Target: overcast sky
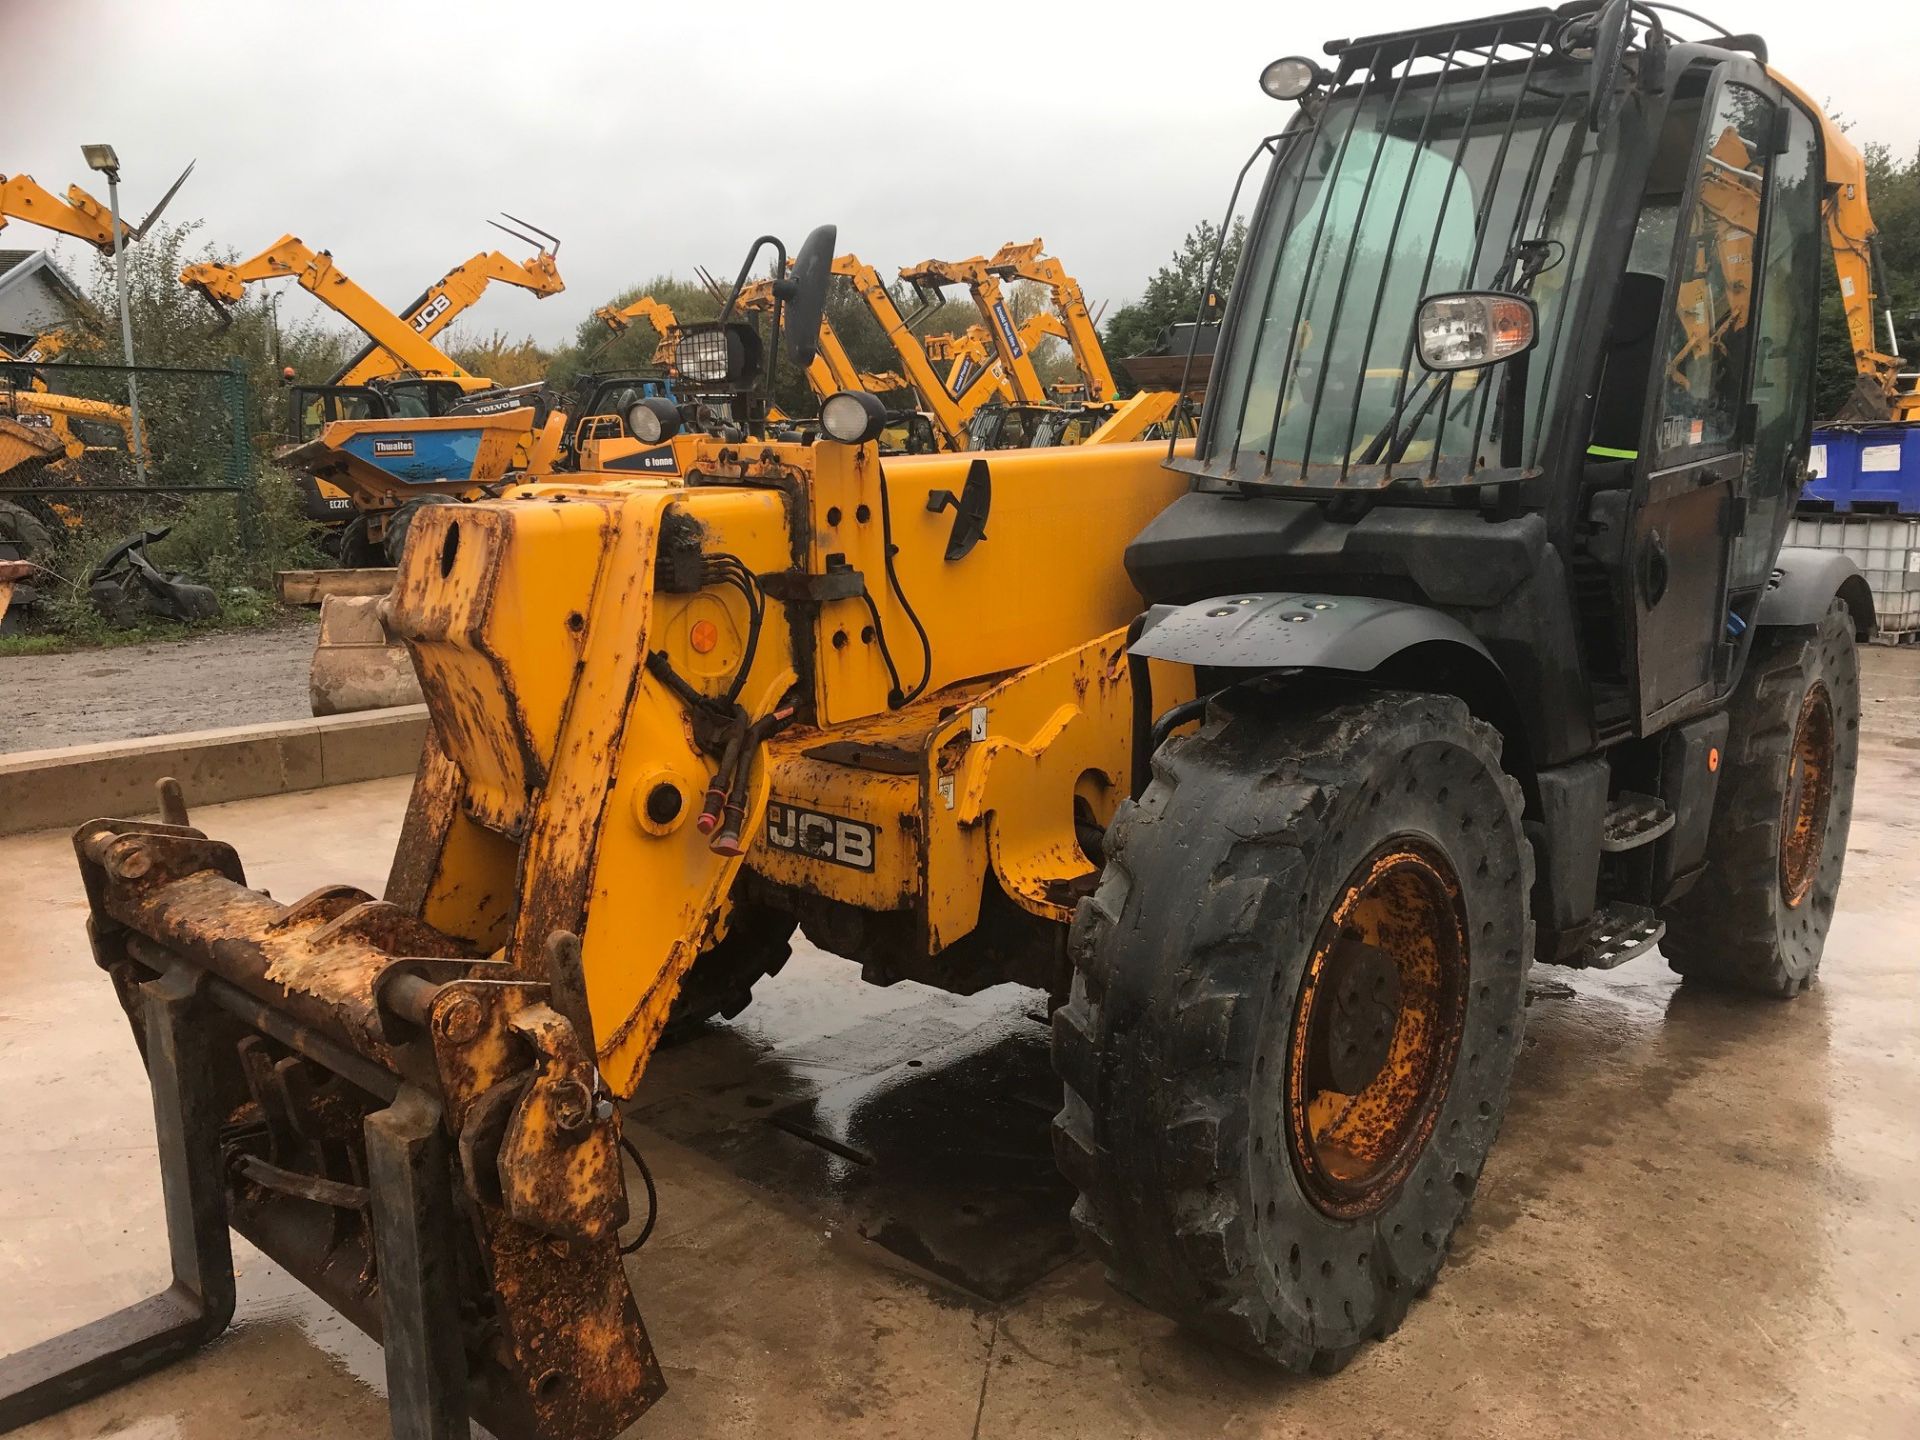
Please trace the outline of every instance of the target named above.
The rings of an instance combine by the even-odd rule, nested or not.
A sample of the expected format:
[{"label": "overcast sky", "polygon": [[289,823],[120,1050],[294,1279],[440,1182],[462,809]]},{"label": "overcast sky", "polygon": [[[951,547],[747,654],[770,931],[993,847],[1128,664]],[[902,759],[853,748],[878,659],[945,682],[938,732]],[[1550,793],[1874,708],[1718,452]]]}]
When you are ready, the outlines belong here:
[{"label": "overcast sky", "polygon": [[[137,220],[189,159],[199,164],[169,216],[204,220],[203,237],[251,255],[288,231],[333,254],[347,274],[397,308],[455,263],[496,244],[517,258],[524,247],[484,223],[504,209],[560,235],[565,294],[542,301],[498,285],[468,317],[472,328],[560,341],[590,309],[625,286],[702,264],[731,276],[752,237],[771,230],[795,244],[813,224],[836,222],[842,244],[887,274],[926,258],[956,259],[1039,234],[1081,280],[1093,305],[1125,303],[1195,221],[1216,215],[1250,146],[1285,115],[1255,84],[1265,61],[1347,34],[1512,7],[1503,0],[1366,0],[1314,5],[1178,0],[1173,5],[780,3],[691,5],[528,3],[113,3],[109,0],[0,0],[0,41],[11,51],[0,173],[28,172],[57,193],[76,180],[106,199],[78,155],[84,140],[115,143],[123,166],[123,206]],[[1911,0],[1691,0],[1730,27],[1764,33],[1781,69],[1854,123],[1854,137],[1912,151],[1920,139],[1911,43],[1891,23]],[[44,243],[16,224],[0,244]],[[66,246],[61,258],[82,268],[82,247]]]}]

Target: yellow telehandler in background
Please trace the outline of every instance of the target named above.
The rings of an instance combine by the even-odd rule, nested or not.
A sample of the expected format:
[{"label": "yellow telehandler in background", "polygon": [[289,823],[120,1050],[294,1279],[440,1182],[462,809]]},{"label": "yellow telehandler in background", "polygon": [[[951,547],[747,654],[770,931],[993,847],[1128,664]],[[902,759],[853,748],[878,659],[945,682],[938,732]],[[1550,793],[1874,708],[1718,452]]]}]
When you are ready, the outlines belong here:
[{"label": "yellow telehandler in background", "polygon": [[[1125,400],[1117,400],[1118,390],[1080,287],[1057,258],[1045,255],[1039,238],[1023,244],[1007,243],[991,257],[977,256],[961,262],[925,261],[900,273],[915,289],[937,294],[948,284],[965,284],[983,320],[958,342],[956,357],[971,366],[976,331],[991,343],[998,373],[1005,377],[1004,398],[979,409],[969,420],[968,450],[1044,448],[1065,444],[1108,443],[1163,437],[1177,410],[1179,397],[1167,390],[1144,390]],[[1077,388],[1046,387],[1034,365],[1027,327],[1016,322],[1002,280],[1030,281],[1047,289],[1058,322],[1043,331],[1066,338],[1083,381]]]},{"label": "yellow telehandler in background", "polygon": [[316,251],[292,234],[238,263],[198,262],[183,269],[180,282],[203,296],[223,320],[250,284],[289,277],[368,337],[368,344],[325,384],[290,386],[294,441],[279,456],[310,480],[309,513],[316,520],[346,523],[338,541],[342,562],[351,566],[388,564],[404,544],[406,527],[420,504],[475,497],[524,457],[546,407],[538,393],[500,387],[491,379],[470,374],[432,340],[497,279],[547,298],[565,289],[555,263],[559,242],[541,232],[545,244],[524,264],[486,252],[452,269],[402,314],[392,311],[349,277],[326,250]]}]

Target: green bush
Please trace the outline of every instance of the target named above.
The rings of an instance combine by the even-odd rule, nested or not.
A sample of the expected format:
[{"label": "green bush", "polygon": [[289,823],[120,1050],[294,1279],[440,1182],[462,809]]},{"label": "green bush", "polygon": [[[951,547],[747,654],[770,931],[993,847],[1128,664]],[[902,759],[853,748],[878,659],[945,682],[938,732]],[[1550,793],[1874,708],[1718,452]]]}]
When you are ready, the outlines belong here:
[{"label": "green bush", "polygon": [[[247,497],[229,493],[204,493],[181,496],[100,494],[31,504],[54,537],[51,552],[34,557],[52,576],[38,587],[42,602],[27,618],[30,634],[0,645],[0,654],[64,643],[90,644],[179,633],[192,629],[231,628],[274,623],[283,613],[274,596],[273,574],[284,569],[312,568],[328,563],[317,544],[317,528],[306,519],[291,474],[270,465],[257,475],[254,516],[247,515]],[[149,558],[159,568],[213,588],[222,606],[219,618],[191,627],[155,618],[130,632],[114,629],[95,611],[88,594],[89,577],[110,551],[139,532],[167,528],[169,535],[149,548]]]}]

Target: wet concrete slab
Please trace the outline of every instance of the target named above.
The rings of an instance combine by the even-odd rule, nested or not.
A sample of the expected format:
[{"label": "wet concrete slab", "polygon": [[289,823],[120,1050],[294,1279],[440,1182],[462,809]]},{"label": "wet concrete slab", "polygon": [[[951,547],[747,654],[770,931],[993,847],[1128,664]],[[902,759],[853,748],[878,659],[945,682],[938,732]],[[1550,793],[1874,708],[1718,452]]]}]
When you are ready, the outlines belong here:
[{"label": "wet concrete slab", "polygon": [[[1330,1379],[1290,1380],[1207,1346],[1111,1290],[1066,1239],[1066,1195],[1045,1161],[1049,1083],[1033,994],[1008,988],[961,1000],[911,985],[872,989],[846,964],[804,948],[744,1014],[658,1061],[628,1126],[660,1182],[660,1226],[631,1269],[671,1390],[634,1436],[1377,1436],[1381,1434],[1910,1437],[1920,1430],[1920,846],[1920,653],[1868,651],[1866,733],[1849,868],[1819,987],[1789,1006],[1684,990],[1654,956],[1606,974],[1540,972],[1557,986],[1535,1000],[1512,1109],[1451,1263],[1396,1337]],[[165,1275],[148,1095],[124,1022],[86,954],[72,855],[64,835],[0,838],[0,1348],[13,1350],[150,1292]],[[242,1243],[238,1323],[217,1345],[171,1370],[21,1432],[35,1437],[384,1436],[378,1349]],[[325,878],[379,888],[399,822],[405,782],[378,782],[206,808],[195,819],[241,846],[253,882],[290,896]]]},{"label": "wet concrete slab", "polygon": [[1076,1253],[1067,1218],[1074,1196],[1054,1167],[1049,1132],[1060,1094],[1051,1070],[1041,994],[1006,987],[964,999],[913,989],[910,999],[825,1035],[813,1033],[820,998],[833,997],[842,1016],[858,1017],[865,997],[841,994],[847,984],[870,992],[851,969],[829,963],[808,1001],[793,1007],[756,1004],[731,1024],[679,1047],[656,1061],[632,1114],[637,1122],[719,1161],[747,1182],[838,1218],[863,1236],[978,1300],[1008,1301]]}]

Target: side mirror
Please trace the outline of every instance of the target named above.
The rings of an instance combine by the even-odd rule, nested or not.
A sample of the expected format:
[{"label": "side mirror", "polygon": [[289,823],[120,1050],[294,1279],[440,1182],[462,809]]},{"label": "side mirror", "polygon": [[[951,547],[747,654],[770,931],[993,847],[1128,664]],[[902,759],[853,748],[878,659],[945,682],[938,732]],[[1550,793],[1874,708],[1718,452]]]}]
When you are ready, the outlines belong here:
[{"label": "side mirror", "polygon": [[813,230],[799,248],[787,279],[793,290],[785,306],[784,327],[792,343],[792,359],[803,369],[814,360],[818,347],[818,334],[832,277],[832,263],[837,242],[837,228],[827,224]]},{"label": "side mirror", "polygon": [[1537,342],[1537,313],[1531,299],[1492,291],[1455,293],[1429,297],[1420,306],[1417,322],[1417,349],[1422,364],[1430,371],[1452,372],[1479,369],[1529,352]]},{"label": "side mirror", "polygon": [[926,507],[929,512],[937,514],[948,508],[954,508],[956,513],[945,552],[947,562],[961,561],[985,536],[985,529],[991,506],[991,487],[989,465],[983,458],[971,462],[961,495],[956,498],[950,490],[934,490],[928,496]]}]

